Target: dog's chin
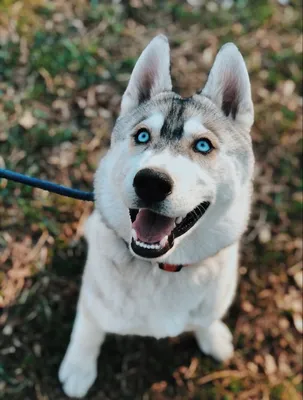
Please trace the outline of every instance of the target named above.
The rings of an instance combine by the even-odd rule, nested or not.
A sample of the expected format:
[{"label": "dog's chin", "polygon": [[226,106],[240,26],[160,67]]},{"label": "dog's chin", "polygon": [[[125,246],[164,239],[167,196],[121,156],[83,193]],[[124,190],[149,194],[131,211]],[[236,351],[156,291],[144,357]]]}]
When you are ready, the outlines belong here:
[{"label": "dog's chin", "polygon": [[132,235],[130,243],[130,250],[136,258],[158,261],[162,261],[162,256],[167,256],[173,251],[175,244],[175,239],[180,238],[191,231],[201,219],[207,210],[211,202],[206,201],[199,204],[195,209],[188,213],[185,217],[173,218],[157,213],[147,208],[137,209],[130,209],[129,211],[132,224]]}]

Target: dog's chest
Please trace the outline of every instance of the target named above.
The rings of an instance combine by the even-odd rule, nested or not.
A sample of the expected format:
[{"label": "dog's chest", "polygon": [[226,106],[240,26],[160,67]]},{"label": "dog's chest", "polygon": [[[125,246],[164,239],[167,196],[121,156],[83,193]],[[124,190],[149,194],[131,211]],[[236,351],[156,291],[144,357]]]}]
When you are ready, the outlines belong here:
[{"label": "dog's chest", "polygon": [[157,267],[137,260],[128,265],[122,265],[118,267],[114,264],[110,265],[103,271],[102,278],[91,282],[94,288],[93,292],[87,289],[87,296],[97,296],[93,303],[97,304],[98,312],[101,316],[104,330],[115,333],[146,335],[157,337],[175,336],[184,331],[191,322],[191,314],[201,304],[206,293],[207,283],[210,279],[208,270],[197,271],[183,270],[177,273],[173,273],[162,271]]},{"label": "dog's chest", "polygon": [[151,335],[158,338],[168,336],[174,336],[186,330],[189,325],[193,324],[197,310],[202,307],[205,318],[212,313],[216,297],[222,292],[221,287],[225,286],[230,278],[222,273],[218,255],[212,260],[206,260],[200,265],[185,267],[179,272],[175,273],[163,271],[158,266],[131,257],[127,246],[112,232],[103,225],[97,215],[93,213],[88,222],[86,235],[89,245],[88,257],[85,269],[81,294],[91,312],[97,318],[105,331],[121,334]]}]

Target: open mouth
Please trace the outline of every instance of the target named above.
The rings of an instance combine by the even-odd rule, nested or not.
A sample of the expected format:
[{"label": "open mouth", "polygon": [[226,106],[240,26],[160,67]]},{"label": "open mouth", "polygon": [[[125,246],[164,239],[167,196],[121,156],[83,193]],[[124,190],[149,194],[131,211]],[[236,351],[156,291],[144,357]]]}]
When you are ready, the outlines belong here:
[{"label": "open mouth", "polygon": [[197,206],[194,210],[190,212],[184,217],[173,218],[158,214],[146,208],[138,209],[130,209],[130,214],[132,225],[132,233],[131,248],[139,256],[147,258],[156,258],[162,256],[174,246],[174,239],[181,236],[191,229],[204,214],[209,207],[210,203],[206,201]]}]

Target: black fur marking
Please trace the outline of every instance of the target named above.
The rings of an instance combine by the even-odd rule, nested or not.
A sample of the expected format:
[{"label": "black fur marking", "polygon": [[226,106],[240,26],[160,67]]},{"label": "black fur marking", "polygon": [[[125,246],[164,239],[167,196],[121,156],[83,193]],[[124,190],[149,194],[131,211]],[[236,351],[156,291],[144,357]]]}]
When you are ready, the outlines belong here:
[{"label": "black fur marking", "polygon": [[150,99],[151,90],[154,82],[154,77],[151,71],[146,71],[143,77],[139,88],[138,89],[138,103],[139,105],[144,102]]},{"label": "black fur marking", "polygon": [[184,120],[183,115],[185,110],[186,104],[191,101],[191,98],[173,98],[171,102],[171,106],[160,132],[160,137],[170,140],[176,139],[180,140],[183,134]]},{"label": "black fur marking", "polygon": [[231,112],[233,118],[235,120],[238,109],[238,102],[239,104],[238,97],[238,92],[236,82],[231,82],[229,86],[226,87],[223,94],[222,109],[222,110],[226,116],[229,116]]}]

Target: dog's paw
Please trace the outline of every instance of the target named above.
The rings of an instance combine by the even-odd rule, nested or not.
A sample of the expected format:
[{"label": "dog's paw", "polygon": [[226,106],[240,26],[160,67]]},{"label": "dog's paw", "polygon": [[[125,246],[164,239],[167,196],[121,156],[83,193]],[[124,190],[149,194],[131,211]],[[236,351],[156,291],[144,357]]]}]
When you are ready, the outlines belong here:
[{"label": "dog's paw", "polygon": [[205,354],[210,355],[218,361],[222,362],[226,361],[232,357],[234,350],[232,342],[232,335],[227,326],[223,322],[219,321],[215,321],[208,329],[203,329],[196,331],[196,337],[198,344],[200,348]]},{"label": "dog's paw", "polygon": [[66,395],[70,397],[80,398],[84,397],[89,389],[92,385],[96,378],[97,374],[97,368],[96,363],[93,359],[89,358],[80,358],[76,361],[67,353],[64,359],[61,364],[59,371],[59,379],[63,386],[63,389]]}]

